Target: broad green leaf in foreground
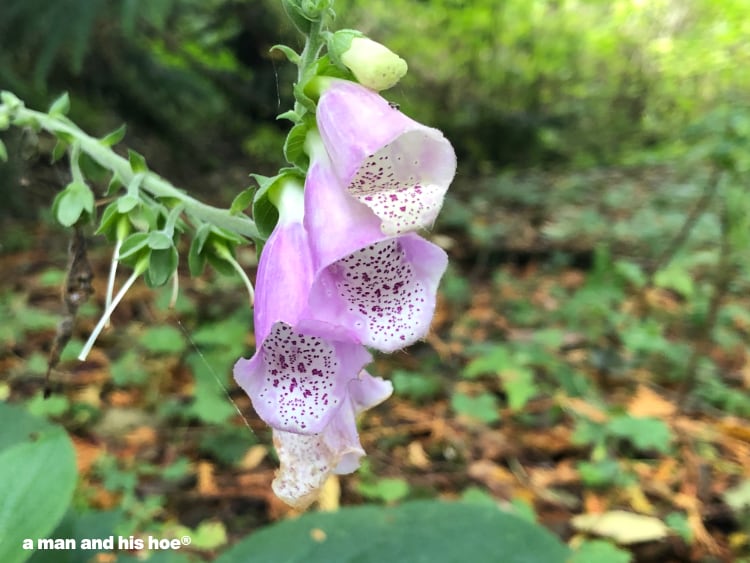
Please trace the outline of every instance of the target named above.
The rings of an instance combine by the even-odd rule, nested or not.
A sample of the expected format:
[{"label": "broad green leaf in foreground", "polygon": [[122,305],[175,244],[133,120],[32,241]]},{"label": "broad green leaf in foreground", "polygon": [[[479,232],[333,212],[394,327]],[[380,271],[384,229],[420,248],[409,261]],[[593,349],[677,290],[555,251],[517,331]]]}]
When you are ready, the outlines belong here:
[{"label": "broad green leaf in foreground", "polygon": [[334,513],[310,513],[296,519],[284,521],[252,535],[218,558],[215,563],[244,563],[278,561],[289,563],[317,563],[372,563],[404,561],[421,563],[563,563],[569,555],[568,548],[544,528],[493,507],[459,502],[416,501],[389,508],[366,506],[346,508]]},{"label": "broad green leaf in foreground", "polygon": [[23,539],[43,538],[52,531],[63,516],[71,500],[76,480],[75,453],[71,442],[63,429],[32,416],[21,407],[0,403],[0,560],[4,563],[22,563],[34,552],[23,548]]}]

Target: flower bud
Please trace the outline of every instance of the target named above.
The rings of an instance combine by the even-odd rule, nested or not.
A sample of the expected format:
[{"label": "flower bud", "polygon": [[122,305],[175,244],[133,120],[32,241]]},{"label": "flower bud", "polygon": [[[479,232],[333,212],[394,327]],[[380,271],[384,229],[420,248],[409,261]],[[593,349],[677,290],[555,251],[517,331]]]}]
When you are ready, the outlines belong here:
[{"label": "flower bud", "polygon": [[385,90],[395,85],[406,73],[408,68],[406,61],[383,45],[366,37],[356,30],[339,30],[332,35],[328,43],[328,51],[334,63],[341,64],[350,70],[360,84],[372,90],[377,91]]}]

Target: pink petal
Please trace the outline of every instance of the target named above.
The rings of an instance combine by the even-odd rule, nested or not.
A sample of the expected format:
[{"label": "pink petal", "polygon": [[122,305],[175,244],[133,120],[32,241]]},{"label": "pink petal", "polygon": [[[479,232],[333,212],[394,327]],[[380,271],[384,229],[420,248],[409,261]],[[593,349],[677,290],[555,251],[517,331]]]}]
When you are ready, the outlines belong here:
[{"label": "pink petal", "polygon": [[329,326],[324,323],[299,319],[308,302],[312,280],[312,260],[305,230],[299,222],[279,222],[269,239],[260,260],[256,285],[255,322],[257,349],[251,360],[239,359],[234,368],[235,379],[251,399],[258,415],[273,428],[302,433],[317,433],[325,427],[344,401],[349,383],[372,357],[346,327]]},{"label": "pink petal", "polygon": [[423,126],[392,107],[379,95],[356,83],[333,79],[320,98],[317,111],[317,124],[327,151],[330,155],[335,172],[350,194],[369,207],[380,218],[382,233],[389,235],[396,235],[431,226],[441,208],[444,195],[456,172],[456,158],[452,147],[439,130]]},{"label": "pink petal", "polygon": [[363,344],[381,351],[390,352],[403,348],[426,336],[435,310],[438,283],[447,266],[447,256],[440,248],[416,235],[411,234],[393,239],[387,239],[358,250],[318,272],[310,294],[311,308],[306,314],[326,323],[351,327]]},{"label": "pink petal", "polygon": [[279,322],[274,324],[270,332],[250,360],[240,359],[236,364],[234,370],[236,381],[248,394],[258,415],[273,428],[293,432],[311,434],[320,432],[340,408],[347,395],[347,385],[372,357],[359,343],[328,340],[315,335],[303,334],[288,324]]}]

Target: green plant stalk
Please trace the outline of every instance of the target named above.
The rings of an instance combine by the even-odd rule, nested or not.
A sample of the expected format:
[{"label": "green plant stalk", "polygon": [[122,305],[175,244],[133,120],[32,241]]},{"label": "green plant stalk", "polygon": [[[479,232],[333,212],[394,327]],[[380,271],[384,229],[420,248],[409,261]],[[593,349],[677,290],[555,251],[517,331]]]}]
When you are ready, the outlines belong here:
[{"label": "green plant stalk", "polygon": [[[53,134],[63,134],[74,138],[80,145],[80,150],[88,155],[100,165],[114,173],[125,185],[129,185],[135,175],[127,159],[119,155],[63,118],[53,117],[48,114],[20,107],[11,112],[11,121],[20,124],[36,123],[43,129]],[[205,204],[189,196],[154,172],[147,171],[140,186],[155,197],[172,198],[178,199],[184,206],[186,213],[196,218],[248,238],[262,238],[253,220],[245,215],[235,215],[226,210]]]},{"label": "green plant stalk", "polygon": [[[313,22],[310,32],[305,38],[305,45],[300,55],[300,60],[298,66],[297,84],[304,84],[310,72],[314,71],[314,67],[324,43],[323,32],[327,25],[327,14],[323,14],[319,20]],[[302,115],[305,111],[304,107],[299,101],[295,101],[294,110],[298,115]]]}]

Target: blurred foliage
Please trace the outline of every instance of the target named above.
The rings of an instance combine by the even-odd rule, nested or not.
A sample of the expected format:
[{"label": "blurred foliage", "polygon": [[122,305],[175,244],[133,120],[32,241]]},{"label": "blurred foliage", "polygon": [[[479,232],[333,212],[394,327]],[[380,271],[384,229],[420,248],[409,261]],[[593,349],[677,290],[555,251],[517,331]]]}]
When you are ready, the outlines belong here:
[{"label": "blurred foliage", "polygon": [[[553,500],[573,512],[587,509],[580,502],[623,504],[656,465],[695,450],[715,477],[711,494],[731,508],[730,531],[747,525],[747,484],[725,489],[748,469],[708,437],[688,435],[673,423],[677,414],[719,420],[750,416],[747,339],[750,332],[750,267],[746,258],[750,240],[750,4],[742,0],[508,0],[336,0],[341,26],[357,27],[406,57],[411,69],[405,80],[387,95],[418,120],[443,129],[459,152],[460,172],[436,228],[453,261],[442,285],[442,321],[437,321],[434,351],[419,346],[381,371],[394,382],[397,406],[445,419],[451,429],[423,450],[416,450],[430,430],[396,431],[378,439],[387,463],[374,455],[353,480],[354,499],[383,503],[439,494],[441,485],[417,483],[418,469],[462,476],[446,488],[493,507],[506,489],[478,489],[481,478],[470,472],[473,450],[460,448],[462,440],[476,447],[501,433],[513,442],[526,431],[568,429],[568,449],[550,454],[543,464],[571,461],[580,490],[549,489],[537,507]],[[268,53],[271,44],[297,41],[276,0],[5,0],[0,16],[0,88],[11,88],[34,105],[44,107],[61,90],[70,90],[74,120],[103,133],[127,120],[131,145],[194,181],[190,189],[243,188],[247,172],[277,167],[284,130],[273,118],[290,104],[291,67]],[[170,429],[172,442],[187,444],[186,456],[155,462],[102,458],[92,471],[99,489],[80,491],[61,529],[80,531],[96,496],[118,496],[124,508],[107,514],[108,530],[132,531],[167,525],[164,506],[173,485],[206,459],[223,469],[236,469],[259,439],[238,423],[224,387],[233,361],[245,353],[249,311],[228,297],[220,281],[198,288],[211,301],[198,310],[193,298],[181,297],[176,306],[188,329],[159,320],[121,332],[110,348],[109,384],[115,392],[138,396],[137,422]],[[19,283],[0,292],[0,316],[16,321],[0,325],[0,358],[9,361],[8,382],[0,384],[0,399],[21,394],[31,412],[63,422],[69,429],[119,432],[134,420],[72,395],[46,401],[21,383],[42,378],[45,357],[25,349],[53,330],[59,316],[40,306]],[[641,504],[664,520],[687,547],[695,546],[697,514],[663,496]],[[572,561],[628,561],[631,555],[605,541],[580,542]],[[11,187],[6,210],[29,207],[17,186],[24,158],[11,158],[11,166],[0,168],[0,189]],[[631,413],[632,396],[647,387],[662,416]],[[8,142],[13,157],[32,158],[39,139],[25,133]],[[29,249],[30,239],[11,230],[1,238],[4,251]],[[37,287],[53,289],[65,275],[50,268],[33,281]],[[74,338],[63,354],[63,363],[72,359],[82,343]],[[260,534],[238,545],[236,553],[251,553]],[[735,545],[735,555],[747,555],[747,533]],[[414,458],[400,466],[396,452],[406,447]],[[525,490],[523,499],[540,500],[542,492]],[[82,309],[81,317],[90,321],[95,311]],[[67,182],[53,175],[55,190]],[[454,438],[468,427],[471,437]]]}]

